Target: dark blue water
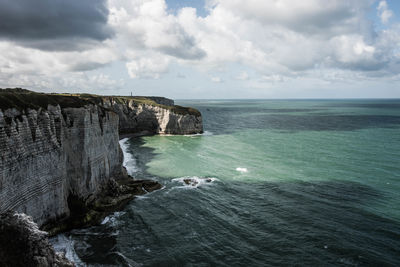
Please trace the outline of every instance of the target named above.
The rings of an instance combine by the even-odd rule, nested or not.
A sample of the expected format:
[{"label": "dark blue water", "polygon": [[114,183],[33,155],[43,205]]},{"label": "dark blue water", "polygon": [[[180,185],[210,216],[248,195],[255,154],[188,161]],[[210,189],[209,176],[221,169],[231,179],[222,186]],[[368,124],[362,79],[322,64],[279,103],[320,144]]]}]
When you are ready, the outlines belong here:
[{"label": "dark blue water", "polygon": [[[59,244],[71,245],[69,250],[82,265],[105,266],[286,266],[290,265],[309,266],[400,266],[400,100],[313,100],[269,101],[243,100],[239,101],[187,101],[180,104],[196,107],[202,112],[206,134],[202,136],[159,136],[139,138],[121,142],[127,153],[126,164],[131,174],[138,178],[151,178],[160,181],[165,187],[161,190],[134,200],[121,212],[107,218],[101,226],[78,230],[59,237]],[[187,185],[183,179],[190,179],[192,184]]]}]

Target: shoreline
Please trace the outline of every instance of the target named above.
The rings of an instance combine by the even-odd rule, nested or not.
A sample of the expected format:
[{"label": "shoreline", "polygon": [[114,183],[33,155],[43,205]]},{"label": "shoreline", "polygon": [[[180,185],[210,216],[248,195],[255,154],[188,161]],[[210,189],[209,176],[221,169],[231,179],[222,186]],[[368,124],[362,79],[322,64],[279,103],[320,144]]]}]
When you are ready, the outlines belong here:
[{"label": "shoreline", "polygon": [[[51,237],[67,232],[74,229],[79,229],[89,227],[95,225],[99,225],[106,217],[115,212],[123,210],[129,202],[137,196],[145,195],[146,194],[162,188],[162,185],[156,181],[144,179],[136,179],[130,175],[128,173],[123,161],[121,166],[123,170],[119,177],[112,178],[102,192],[97,196],[84,200],[73,197],[69,197],[68,201],[71,211],[70,216],[47,222],[40,227],[41,230],[46,231],[49,235]],[[141,132],[139,133],[120,135],[119,140],[135,138],[153,135],[146,132]],[[119,144],[121,150],[123,150],[121,144]],[[128,152],[123,151],[124,154]]]},{"label": "shoreline", "polygon": [[[48,233],[48,237],[53,239],[63,235],[74,229],[83,229],[88,227],[102,224],[105,218],[117,212],[123,211],[124,208],[133,200],[138,196],[144,195],[163,188],[162,185],[156,181],[150,180],[136,180],[133,176],[129,175],[125,163],[125,154],[130,152],[125,151],[127,146],[122,145],[121,141],[125,139],[129,140],[132,138],[137,138],[145,136],[152,136],[157,134],[150,134],[146,132],[139,132],[141,133],[127,134],[120,135],[119,144],[124,156],[124,159],[122,165],[124,171],[122,179],[115,180],[116,183],[121,186],[128,186],[139,185],[141,188],[140,192],[133,192],[125,197],[119,199],[120,201],[114,206],[108,210],[94,217],[90,221],[84,222],[82,217],[78,218],[77,224],[71,227],[69,217],[65,222],[59,221],[54,223],[55,227],[48,230],[44,229],[40,229]],[[74,264],[74,266],[84,266],[84,264],[74,248],[68,253],[68,248],[66,247],[56,249],[57,245],[53,241],[49,241],[53,249],[58,253]],[[56,226],[61,222],[61,228]],[[89,212],[87,215],[93,214]]]},{"label": "shoreline", "polygon": [[152,180],[138,180],[128,174],[124,161],[120,140],[167,133],[179,135],[203,131],[201,112],[195,109],[173,105],[173,100],[158,98],[88,95],[90,94],[54,94],[39,93],[23,89],[0,89],[0,144],[2,142],[0,162],[2,169],[0,197],[0,214],[13,210],[18,214],[26,213],[40,230],[45,231],[51,236],[71,230],[100,224],[105,217],[124,208],[136,196],[142,195],[162,188],[162,184]]},{"label": "shoreline", "polygon": [[129,139],[130,138],[135,138],[147,136],[151,136],[158,135],[149,131],[140,131],[142,132],[132,133],[127,133],[121,134],[119,135],[119,139],[120,141],[127,138]]}]

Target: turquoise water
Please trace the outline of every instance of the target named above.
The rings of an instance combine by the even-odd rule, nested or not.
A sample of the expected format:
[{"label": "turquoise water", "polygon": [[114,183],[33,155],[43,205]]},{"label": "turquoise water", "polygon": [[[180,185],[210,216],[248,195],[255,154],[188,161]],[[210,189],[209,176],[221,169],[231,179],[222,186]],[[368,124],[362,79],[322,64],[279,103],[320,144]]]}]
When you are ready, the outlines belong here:
[{"label": "turquoise water", "polygon": [[[376,265],[399,266],[400,260],[400,100],[250,100],[228,101],[182,101],[178,104],[199,108],[203,115],[205,134],[192,136],[157,136],[138,138],[123,142],[127,155],[126,166],[134,177],[156,179],[164,185],[163,189],[135,200],[122,212],[110,217],[100,226],[71,232],[67,235],[81,261],[86,264],[146,266],[275,266],[300,265],[325,266],[334,265],[355,266]],[[190,179],[189,185],[182,179]]]}]

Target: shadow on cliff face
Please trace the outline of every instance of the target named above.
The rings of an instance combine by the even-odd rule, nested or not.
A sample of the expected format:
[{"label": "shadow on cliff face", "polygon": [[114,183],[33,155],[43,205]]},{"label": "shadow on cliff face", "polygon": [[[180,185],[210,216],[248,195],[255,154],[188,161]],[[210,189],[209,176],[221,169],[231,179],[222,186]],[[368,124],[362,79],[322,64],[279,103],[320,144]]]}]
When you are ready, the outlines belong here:
[{"label": "shadow on cliff face", "polygon": [[120,122],[120,126],[119,133],[122,135],[127,134],[127,135],[140,133],[145,132],[148,134],[155,134],[158,132],[159,126],[158,120],[155,114],[151,112],[146,112],[136,113],[130,110],[128,113],[124,113],[121,111],[119,111]]},{"label": "shadow on cliff face", "polygon": [[155,114],[156,113],[149,112],[144,113],[146,114],[141,113],[136,117],[137,121],[137,127],[134,132],[138,132],[147,131],[154,134],[158,132],[159,124],[158,125],[158,120]]}]

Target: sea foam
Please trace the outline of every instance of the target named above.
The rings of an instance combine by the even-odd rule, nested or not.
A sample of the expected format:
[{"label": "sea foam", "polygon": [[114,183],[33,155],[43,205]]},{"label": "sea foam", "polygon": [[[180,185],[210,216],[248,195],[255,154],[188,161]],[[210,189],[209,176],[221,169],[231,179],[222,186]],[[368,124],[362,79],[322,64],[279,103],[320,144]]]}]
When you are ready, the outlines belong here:
[{"label": "sea foam", "polygon": [[114,227],[118,225],[119,221],[118,218],[119,217],[125,214],[127,212],[120,211],[122,212],[115,212],[111,215],[105,217],[101,223],[103,225],[107,224]]},{"label": "sea foam", "polygon": [[214,134],[210,131],[204,131],[203,133],[191,134],[183,135],[186,136],[192,137],[201,136],[211,136]]},{"label": "sea foam", "polygon": [[219,179],[211,177],[203,177],[191,176],[187,176],[185,177],[175,178],[171,180],[175,182],[179,182],[183,184],[184,185],[179,187],[182,188],[196,188],[200,186],[212,184],[211,183]]},{"label": "sea foam", "polygon": [[127,170],[129,175],[130,174],[131,175],[138,171],[138,169],[135,158],[133,156],[131,153],[127,152],[129,147],[129,138],[125,138],[119,141],[121,149],[122,149],[123,153],[123,165]]},{"label": "sea foam", "polygon": [[241,173],[247,173],[248,172],[247,168],[239,167],[237,167],[236,170],[237,171]]},{"label": "sea foam", "polygon": [[70,238],[63,234],[60,234],[55,237],[51,238],[49,240],[52,244],[56,252],[60,252],[65,253],[65,257],[69,260],[75,263],[75,265],[79,267],[84,266],[86,266],[79,257],[76,252],[74,248],[74,241]]}]

